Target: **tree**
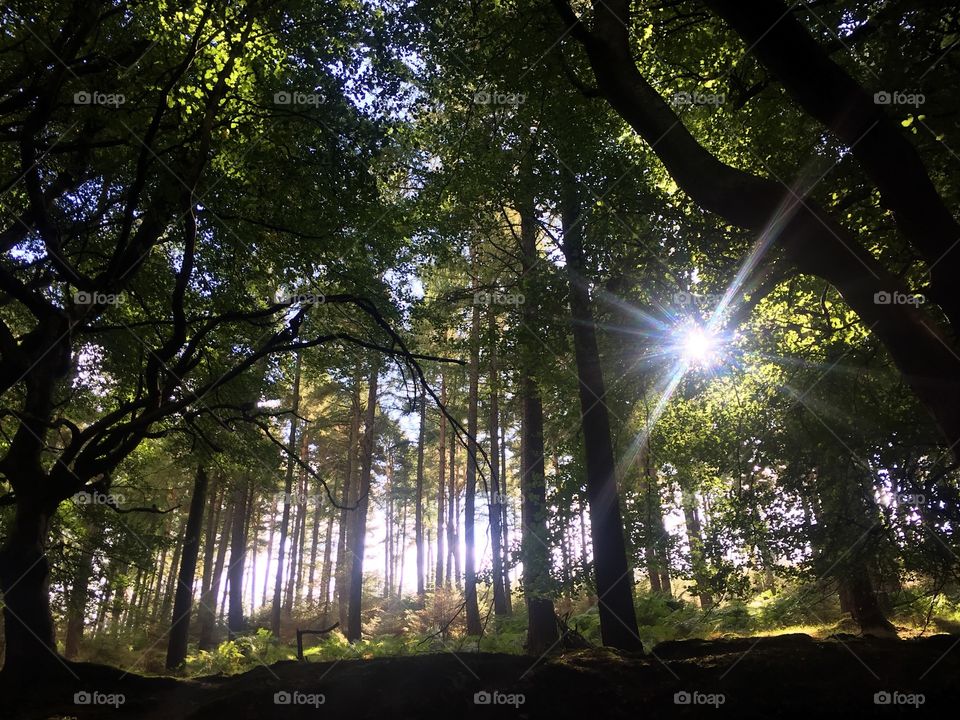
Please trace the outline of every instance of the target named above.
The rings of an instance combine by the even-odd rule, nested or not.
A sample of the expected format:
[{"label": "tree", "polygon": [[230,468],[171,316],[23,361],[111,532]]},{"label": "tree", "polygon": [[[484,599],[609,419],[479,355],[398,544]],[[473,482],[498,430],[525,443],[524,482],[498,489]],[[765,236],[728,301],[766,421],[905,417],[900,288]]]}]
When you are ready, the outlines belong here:
[{"label": "tree", "polygon": [[197,470],[183,543],[180,566],[178,571],[172,622],[168,646],[166,665],[168,669],[176,669],[186,660],[188,635],[193,601],[193,589],[200,542],[208,478],[202,463]]},{"label": "tree", "polygon": [[362,629],[363,565],[365,550],[367,515],[371,485],[375,436],[374,419],[375,421],[378,387],[379,365],[374,363],[369,371],[367,393],[367,400],[364,418],[364,430],[361,451],[359,484],[355,514],[353,518],[352,543],[350,550],[350,591],[348,613],[348,622],[346,636],[349,641],[355,642],[361,639]]},{"label": "tree", "polygon": [[587,470],[587,493],[589,502],[599,611],[604,644],[625,649],[641,648],[632,597],[633,573],[627,561],[607,406],[605,405],[606,391],[600,365],[589,294],[586,285],[581,238],[585,220],[582,215],[575,178],[569,170],[563,173],[562,207],[563,250],[569,277],[571,320],[580,389],[579,393]]}]

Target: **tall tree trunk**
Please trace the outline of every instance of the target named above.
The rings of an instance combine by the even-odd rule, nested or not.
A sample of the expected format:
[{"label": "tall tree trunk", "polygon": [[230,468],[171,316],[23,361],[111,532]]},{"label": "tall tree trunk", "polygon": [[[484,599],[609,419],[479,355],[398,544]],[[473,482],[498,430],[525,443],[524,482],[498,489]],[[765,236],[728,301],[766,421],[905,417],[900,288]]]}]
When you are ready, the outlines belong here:
[{"label": "tall tree trunk", "polygon": [[[320,502],[314,499],[315,504],[312,523],[312,534],[310,548],[310,558],[309,571],[307,583],[307,602],[309,606],[313,604],[315,588],[316,568],[319,540],[319,532],[322,516],[322,507]],[[323,571],[321,568],[321,575]]]},{"label": "tall tree trunk", "polygon": [[226,505],[223,515],[213,570],[209,586],[201,598],[198,612],[200,623],[200,632],[198,644],[198,649],[207,651],[212,650],[216,645],[215,640],[216,608],[220,592],[220,588],[233,521],[234,504],[231,502]]},{"label": "tall tree trunk", "polygon": [[248,566],[250,607],[251,616],[256,613],[257,586],[256,570],[260,533],[262,525],[262,516],[263,508],[258,496],[258,489],[256,483],[251,480],[249,484],[249,491],[247,497],[247,513],[249,521],[246,535],[247,543],[247,548],[251,561]]},{"label": "tall tree trunk", "polygon": [[198,609],[198,619],[202,626],[202,619],[204,615],[203,603],[208,594],[212,578],[216,546],[217,532],[221,510],[223,505],[217,475],[215,475],[210,483],[208,494],[210,498],[209,507],[207,513],[207,523],[204,531],[203,564],[201,579],[200,605]]},{"label": "tall tree trunk", "polygon": [[397,560],[399,563],[399,568],[394,568],[394,576],[396,579],[396,596],[399,601],[402,597],[404,569],[405,568],[407,520],[407,503],[405,498],[401,498],[401,516],[399,546],[399,556]]},{"label": "tall tree trunk", "polygon": [[500,461],[502,490],[501,494],[502,526],[503,539],[502,548],[502,559],[504,594],[507,614],[512,614],[512,599],[510,573],[511,565],[509,555],[510,544],[508,512],[509,508],[508,475],[506,461],[506,451],[505,428],[501,427],[500,436]]},{"label": "tall tree trunk", "polygon": [[287,451],[288,455],[286,467],[284,503],[278,546],[277,567],[271,616],[271,631],[276,638],[280,638],[281,626],[281,609],[286,543],[290,519],[290,506],[294,475],[294,456],[297,451],[297,416],[299,412],[301,368],[302,358],[299,352],[296,357],[292,397],[292,410]]},{"label": "tall tree trunk", "polygon": [[562,205],[563,249],[569,278],[572,331],[578,375],[582,425],[587,473],[587,492],[590,509],[595,571],[602,639],[605,645],[625,649],[641,649],[632,592],[633,574],[628,564],[618,492],[605,385],[599,357],[593,315],[584,272],[582,244],[583,226],[580,203],[576,190],[576,177],[564,172]]},{"label": "tall tree trunk", "polygon": [[654,591],[672,596],[669,569],[669,536],[664,523],[658,478],[654,464],[648,435],[640,450],[640,463],[642,468],[644,485],[644,501],[646,509],[645,529],[646,541],[646,557],[651,586]]},{"label": "tall tree trunk", "polygon": [[[323,608],[323,627],[329,626],[330,597],[330,590],[332,571],[332,541],[334,518],[337,509],[331,505],[328,515],[324,543],[324,550],[320,586],[320,597]],[[340,481],[338,476],[334,482],[332,493],[333,497],[337,497]]]},{"label": "tall tree trunk", "polygon": [[479,344],[480,306],[476,301],[473,308],[470,336],[469,384],[467,424],[467,456],[465,470],[464,530],[465,540],[464,588],[465,593],[466,630],[468,635],[478,636],[482,634],[483,628],[478,608],[475,545],[475,507],[478,459],[478,445],[476,440],[478,428],[479,362]]},{"label": "tall tree trunk", "polygon": [[[521,470],[520,485],[522,526],[521,553],[523,564],[523,588],[528,614],[526,652],[539,656],[550,651],[560,640],[554,607],[552,582],[550,576],[551,562],[547,528],[546,485],[544,463],[543,412],[539,389],[532,373],[540,354],[539,342],[534,329],[537,325],[537,305],[533,302],[525,302],[522,308],[521,358],[518,381],[521,407]],[[537,221],[533,196],[527,196],[520,203],[521,285],[525,298],[535,299],[538,276]],[[525,168],[522,179],[529,181],[530,170]]]},{"label": "tall tree trunk", "polygon": [[[447,420],[441,412],[440,417],[439,440],[439,461],[437,491],[436,562],[434,581],[434,589],[438,591],[443,583],[445,550],[444,535],[444,527],[446,468],[446,452]],[[447,401],[446,380],[445,373],[441,370],[441,380],[440,403],[445,409]]]},{"label": "tall tree trunk", "polygon": [[368,390],[361,464],[360,480],[357,498],[357,507],[353,531],[350,596],[347,631],[347,638],[351,643],[361,639],[362,625],[363,559],[364,561],[367,513],[371,483],[375,429],[374,425],[376,410],[379,366],[375,360],[368,379]]},{"label": "tall tree trunk", "polygon": [[425,595],[425,583],[424,522],[423,512],[424,498],[424,453],[426,414],[426,390],[422,389],[419,405],[420,417],[418,439],[416,489],[415,502],[415,533],[417,576],[417,592],[418,600],[422,605]]},{"label": "tall tree trunk", "polygon": [[488,432],[490,440],[490,496],[488,504],[489,523],[492,552],[492,580],[495,616],[503,616],[508,614],[507,602],[505,593],[502,546],[502,523],[505,500],[501,490],[499,455],[499,374],[497,363],[497,327],[496,314],[491,305],[488,312],[489,362],[489,389],[490,399]]},{"label": "tall tree trunk", "polygon": [[193,598],[193,588],[199,549],[208,478],[205,470],[201,464],[197,470],[184,538],[175,596],[172,622],[169,637],[166,664],[167,669],[175,669],[181,666],[186,659],[189,627]]},{"label": "tall tree trunk", "polygon": [[[458,473],[454,472],[452,478],[455,487],[454,492],[454,554],[453,558],[454,574],[454,584],[458,591],[462,589],[462,580],[463,576],[461,562],[461,529],[462,525],[461,502],[461,488],[458,477]],[[455,465],[452,465],[452,469],[455,469]]]},{"label": "tall tree trunk", "polygon": [[348,439],[347,461],[341,503],[338,538],[335,593],[337,599],[340,628],[346,628],[348,623],[349,588],[350,578],[350,564],[348,560],[348,550],[351,546],[352,538],[351,532],[352,520],[356,505],[356,485],[355,478],[357,463],[361,416],[360,395],[360,377],[354,377],[351,405],[351,424]]},{"label": "tall tree trunk", "polygon": [[383,597],[390,598],[392,585],[391,576],[394,550],[393,543],[393,525],[394,521],[393,514],[392,477],[392,450],[388,450],[386,473],[386,484],[384,490],[386,499],[384,555],[385,567]]},{"label": "tall tree trunk", "polygon": [[690,551],[692,569],[697,588],[697,593],[702,610],[713,607],[713,600],[709,584],[709,576],[703,543],[702,527],[696,495],[691,485],[692,481],[688,478],[681,478],[680,482],[683,513]]},{"label": "tall tree trunk", "polygon": [[160,617],[165,620],[170,615],[177,586],[177,575],[180,565],[180,559],[186,533],[187,516],[181,515],[180,522],[173,554],[169,568],[167,582],[164,591],[164,598],[161,607]]},{"label": "tall tree trunk", "polygon": [[84,535],[85,547],[81,549],[77,571],[68,595],[67,624],[64,652],[64,656],[69,659],[75,658],[78,654],[86,620],[86,610],[89,600],[89,584],[93,571],[93,558],[99,544],[102,531],[99,526],[88,520],[86,524],[86,531]]},{"label": "tall tree trunk", "polygon": [[[166,560],[168,551],[168,547],[165,543],[161,549],[156,565],[157,569],[157,576],[154,591],[154,595],[151,604],[151,611],[149,617],[149,621],[153,623],[157,622],[159,616],[161,601],[163,594],[166,569]],[[165,529],[166,525],[162,523],[161,528]]]},{"label": "tall tree trunk", "polygon": [[268,536],[268,541],[266,549],[266,563],[264,569],[264,578],[262,592],[261,606],[266,606],[270,579],[270,570],[273,551],[274,538],[277,527],[275,502],[272,502],[267,504],[270,509],[270,518],[269,522],[270,528]]},{"label": "tall tree trunk", "polygon": [[[234,504],[236,504],[232,526],[231,540],[230,559],[227,570],[229,591],[228,624],[229,636],[231,640],[246,630],[243,605],[244,570],[245,566],[247,533],[246,528],[247,514],[247,497],[246,486],[235,492]],[[244,484],[250,483],[248,478]]]},{"label": "tall tree trunk", "polygon": [[447,507],[447,563],[445,584],[450,589],[455,577],[459,583],[458,539],[456,535],[456,508],[455,504],[456,488],[455,468],[457,440],[455,432],[451,432],[449,456],[449,473]]}]

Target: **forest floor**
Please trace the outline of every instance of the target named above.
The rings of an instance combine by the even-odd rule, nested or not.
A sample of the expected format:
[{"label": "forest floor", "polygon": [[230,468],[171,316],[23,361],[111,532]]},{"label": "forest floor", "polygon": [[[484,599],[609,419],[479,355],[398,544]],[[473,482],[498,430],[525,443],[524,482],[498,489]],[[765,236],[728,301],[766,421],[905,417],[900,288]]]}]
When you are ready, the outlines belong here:
[{"label": "forest floor", "polygon": [[648,653],[621,653],[594,648],[538,660],[529,656],[488,653],[450,653],[328,662],[281,662],[238,675],[187,680],[129,675],[108,667],[89,664],[71,665],[80,679],[53,685],[48,677],[34,687],[3,688],[0,717],[35,720],[63,719],[142,718],[149,720],[233,720],[275,718],[375,718],[379,720],[417,718],[575,718],[710,717],[729,714],[742,718],[800,717],[880,717],[903,714],[918,718],[960,707],[960,635],[941,635],[909,641],[838,636],[824,641],[794,634],[723,640],[686,640],[661,643]]}]

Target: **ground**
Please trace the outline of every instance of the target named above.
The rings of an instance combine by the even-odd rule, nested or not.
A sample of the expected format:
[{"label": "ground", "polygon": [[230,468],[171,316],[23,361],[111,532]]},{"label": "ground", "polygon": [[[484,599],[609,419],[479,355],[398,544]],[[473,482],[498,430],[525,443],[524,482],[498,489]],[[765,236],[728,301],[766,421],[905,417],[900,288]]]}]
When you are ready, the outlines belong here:
[{"label": "ground", "polygon": [[[451,653],[317,663],[286,661],[234,676],[191,680],[125,675],[104,666],[79,664],[72,667],[82,680],[59,684],[40,682],[34,687],[4,688],[0,718],[42,720],[54,718],[177,720],[234,720],[275,718],[336,718],[394,720],[421,718],[653,718],[735,716],[741,718],[807,717],[954,716],[960,701],[960,635],[941,635],[915,640],[887,640],[838,636],[821,641],[799,634],[768,637],[677,641],[659,644],[648,654],[587,650],[541,660],[527,656],[487,653]],[[75,704],[74,695],[85,692],[99,704]]]}]

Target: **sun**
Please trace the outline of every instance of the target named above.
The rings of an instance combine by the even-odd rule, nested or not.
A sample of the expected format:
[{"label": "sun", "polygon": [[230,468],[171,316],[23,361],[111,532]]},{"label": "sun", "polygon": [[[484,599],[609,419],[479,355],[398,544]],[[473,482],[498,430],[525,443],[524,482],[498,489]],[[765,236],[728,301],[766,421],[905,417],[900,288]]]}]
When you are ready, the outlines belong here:
[{"label": "sun", "polygon": [[715,365],[719,360],[720,340],[717,336],[701,326],[695,325],[681,330],[678,346],[680,358],[689,365],[706,368]]}]

